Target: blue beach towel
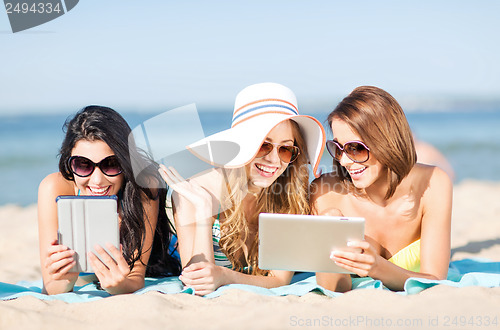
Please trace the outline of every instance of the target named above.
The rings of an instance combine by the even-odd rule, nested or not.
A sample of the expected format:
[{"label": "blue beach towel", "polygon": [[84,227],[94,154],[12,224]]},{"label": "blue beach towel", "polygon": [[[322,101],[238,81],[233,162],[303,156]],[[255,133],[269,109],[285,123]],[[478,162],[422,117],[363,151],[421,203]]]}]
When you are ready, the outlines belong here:
[{"label": "blue beach towel", "polygon": [[[407,280],[404,287],[404,291],[394,292],[401,295],[416,294],[428,288],[438,285],[446,285],[456,287],[476,286],[487,287],[500,287],[500,262],[494,262],[484,259],[466,259],[452,262],[451,261],[447,280],[431,280],[419,278],[411,278]],[[268,289],[248,285],[236,284],[228,285],[220,288],[205,297],[212,298],[219,296],[225,291],[232,288],[239,289],[265,295],[275,296],[294,295],[301,296],[309,292],[319,292],[330,297],[335,297],[343,294],[342,293],[334,292],[321,287],[317,283],[313,273],[311,276],[289,285],[276,288]],[[381,281],[367,277],[365,278],[352,278],[352,286],[353,290],[370,288],[373,289],[388,290]]]},{"label": "blue beach towel", "polygon": [[[403,291],[395,292],[401,295],[409,295],[418,293],[428,288],[438,285],[446,285],[456,287],[478,286],[485,287],[500,287],[500,263],[482,259],[466,259],[458,261],[451,262],[447,280],[430,280],[419,278],[411,278],[406,281]],[[91,301],[110,296],[107,292],[98,289],[93,283],[80,287],[75,287],[74,292],[55,295],[48,295],[42,294],[42,280],[34,282],[21,282],[15,284],[0,283],[0,300],[8,300],[27,295],[31,295],[43,300],[60,300],[70,303]],[[336,297],[343,294],[330,291],[319,286],[313,273],[300,273],[295,276],[292,284],[275,288],[268,289],[251,285],[237,284],[226,285],[205,296],[207,298],[212,298],[220,296],[226,291],[232,289],[238,289],[268,296],[283,296],[290,295],[301,296],[311,292],[316,292],[331,297]],[[133,294],[141,294],[151,291],[155,291],[167,294],[176,293],[195,294],[191,288],[184,288],[182,283],[176,276],[158,279],[150,278],[146,279],[145,287]],[[353,290],[369,288],[384,290],[388,290],[381,281],[368,278],[353,278]]]},{"label": "blue beach towel", "polygon": [[[84,286],[75,286],[74,291],[72,292],[54,295],[47,295],[42,293],[42,280],[32,282],[20,282],[16,284],[0,283],[0,300],[9,300],[28,295],[33,296],[42,300],[61,300],[68,303],[81,302],[88,302],[112,296],[102,289],[98,289],[94,283],[90,283]],[[134,294],[142,294],[151,291],[155,291],[163,293],[183,293],[194,294],[194,290],[190,288],[183,288],[182,282],[176,277],[166,277],[164,278],[146,278],[145,283],[145,287],[135,292]]]}]

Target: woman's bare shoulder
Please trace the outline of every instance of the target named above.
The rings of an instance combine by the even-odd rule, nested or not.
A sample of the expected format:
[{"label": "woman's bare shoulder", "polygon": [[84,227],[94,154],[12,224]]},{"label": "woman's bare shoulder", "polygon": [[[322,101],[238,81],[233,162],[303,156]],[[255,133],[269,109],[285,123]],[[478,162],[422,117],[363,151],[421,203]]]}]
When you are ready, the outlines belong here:
[{"label": "woman's bare shoulder", "polygon": [[428,180],[451,181],[450,177],[444,170],[437,166],[418,163],[416,163],[410,173],[413,177],[413,180]]},{"label": "woman's bare shoulder", "polygon": [[338,212],[337,207],[345,196],[345,188],[344,184],[340,182],[338,176],[331,173],[327,173],[322,175],[311,183],[310,190],[310,202],[313,214],[321,214],[340,215],[331,213],[332,204],[335,207],[334,211]]},{"label": "woman's bare shoulder", "polygon": [[39,186],[39,193],[49,193],[61,195],[70,195],[75,193],[75,185],[73,181],[67,180],[58,172],[47,175],[42,181]]},{"label": "woman's bare shoulder", "polygon": [[442,169],[436,166],[428,165],[418,163],[417,162],[408,176],[408,180],[412,187],[412,189],[416,189],[422,192],[422,194],[429,191],[438,191],[449,190],[452,186],[452,182],[448,174]]},{"label": "woman's bare shoulder", "polygon": [[313,202],[320,198],[327,196],[330,198],[339,198],[343,195],[345,195],[345,189],[344,184],[340,181],[338,176],[333,173],[327,173],[322,175],[313,181],[310,186],[311,202]]},{"label": "woman's bare shoulder", "polygon": [[56,212],[56,198],[61,195],[75,195],[76,189],[74,182],[66,180],[60,173],[52,173],[43,179],[39,186],[38,193],[38,219],[45,224],[53,223],[57,221]]},{"label": "woman's bare shoulder", "polygon": [[311,184],[311,193],[322,195],[331,192],[335,192],[340,193],[342,189],[340,189],[343,185],[340,180],[338,175],[332,172],[330,173],[326,173],[315,179]]}]

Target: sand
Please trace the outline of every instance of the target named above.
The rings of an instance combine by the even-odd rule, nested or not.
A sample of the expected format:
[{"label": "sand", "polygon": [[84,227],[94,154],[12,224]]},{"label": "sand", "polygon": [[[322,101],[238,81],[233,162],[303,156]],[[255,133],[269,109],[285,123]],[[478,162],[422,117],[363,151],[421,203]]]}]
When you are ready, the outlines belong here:
[{"label": "sand", "polygon": [[[185,294],[165,294],[150,292],[143,295],[122,295],[91,302],[70,304],[60,301],[44,301],[28,296],[9,301],[0,301],[0,329],[22,329],[26,328],[43,329],[112,329],[138,328],[151,329],[293,329],[297,328],[318,329],[479,329],[500,329],[500,288],[485,288],[477,287],[457,288],[437,286],[412,296],[404,296],[391,292],[367,289],[353,291],[336,298],[329,298],[312,292],[304,296],[269,297],[237,290],[230,290],[220,297],[213,299],[202,298]],[[466,181],[454,186],[454,199],[452,233],[452,260],[473,257],[489,258],[494,261],[500,260],[500,183]],[[7,205],[0,208],[0,282],[15,283],[22,280],[36,280],[41,277],[39,269],[36,212],[36,206],[22,207]]]}]

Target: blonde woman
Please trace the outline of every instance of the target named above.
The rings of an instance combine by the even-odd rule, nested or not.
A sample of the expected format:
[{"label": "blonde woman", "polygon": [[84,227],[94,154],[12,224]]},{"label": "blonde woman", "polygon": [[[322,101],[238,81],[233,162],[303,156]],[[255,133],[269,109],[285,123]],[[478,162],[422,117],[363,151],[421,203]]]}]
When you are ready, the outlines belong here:
[{"label": "blonde woman", "polygon": [[[325,135],[321,124],[312,117],[299,115],[295,96],[290,89],[276,83],[263,83],[250,86],[241,91],[236,98],[231,128],[208,137],[187,147],[205,161],[221,166],[216,170],[185,182],[174,169],[161,167],[160,172],[167,183],[173,189],[174,215],[179,241],[179,249],[183,270],[180,278],[185,285],[194,288],[197,295],[205,295],[224,285],[235,283],[248,284],[270,288],[289,284],[294,273],[288,271],[264,270],[258,268],[258,216],[260,212],[302,214],[309,214],[309,198],[308,194],[309,176],[308,161],[316,174],[325,139]],[[234,158],[227,155],[236,149]]]},{"label": "blonde woman", "polygon": [[[327,149],[334,158],[334,171],[323,175],[314,181],[311,187],[312,213],[317,214],[331,213],[333,208],[345,216],[360,216],[366,219],[365,240],[350,245],[358,251],[325,251],[321,253],[331,253],[331,260],[345,269],[362,277],[368,276],[382,281],[384,285],[393,290],[402,290],[407,278],[416,277],[441,280],[447,277],[450,254],[451,209],[452,203],[452,183],[447,174],[440,168],[416,163],[417,159],[412,133],[403,111],[398,103],[390,94],[379,88],[370,86],[357,87],[327,116],[333,135],[333,140],[327,142]],[[345,291],[351,288],[350,278],[344,275],[328,274],[317,274],[317,283],[331,290]]]}]

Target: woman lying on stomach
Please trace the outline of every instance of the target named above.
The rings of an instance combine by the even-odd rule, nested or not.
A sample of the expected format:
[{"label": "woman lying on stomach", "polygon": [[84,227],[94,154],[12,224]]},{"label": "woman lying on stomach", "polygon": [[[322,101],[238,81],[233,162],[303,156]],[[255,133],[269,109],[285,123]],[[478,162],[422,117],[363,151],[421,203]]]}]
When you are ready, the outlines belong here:
[{"label": "woman lying on stomach", "polygon": [[[98,106],[88,106],[77,113],[66,125],[67,131],[60,151],[59,172],[48,175],[40,184],[38,196],[38,213],[40,256],[42,274],[45,293],[54,294],[72,291],[79,276],[79,272],[69,272],[76,263],[75,252],[67,247],[59,244],[57,239],[58,221],[56,198],[61,195],[117,196],[120,239],[121,247],[107,246],[111,255],[100,246],[95,247],[99,258],[93,253],[89,254],[90,263],[95,274],[90,279],[97,277],[101,287],[111,294],[130,293],[143,287],[145,275],[152,276],[176,275],[180,270],[179,262],[167,251],[173,232],[165,212],[165,189],[158,188],[159,180],[155,171],[148,170],[149,161],[138,153],[129,141],[130,128],[121,115],[109,108]],[[146,170],[137,175],[132,170],[131,159]]]},{"label": "woman lying on stomach", "polygon": [[[365,86],[357,88],[341,101],[327,119],[333,134],[333,141],[327,141],[327,147],[334,160],[333,171],[315,180],[311,187],[311,202],[313,214],[331,214],[333,208],[345,216],[357,216],[366,218],[365,241],[351,242],[353,250],[331,251],[331,260],[348,271],[363,277],[368,276],[382,281],[384,285],[393,290],[402,290],[406,279],[413,277],[433,279],[446,279],[450,255],[451,210],[452,202],[452,184],[447,174],[437,167],[418,164],[412,134],[404,113],[397,101],[388,93],[376,87]],[[351,283],[349,276],[337,274],[317,274],[317,283],[328,289],[342,291],[350,289]]]},{"label": "woman lying on stomach", "polygon": [[[248,284],[270,288],[289,284],[293,274],[291,271],[258,269],[258,216],[260,212],[276,213],[309,214],[309,198],[308,193],[309,177],[308,160],[316,171],[323,148],[325,137],[321,124],[312,117],[299,115],[295,96],[291,90],[279,84],[265,83],[249,86],[239,93],[236,99],[231,128],[213,135],[190,146],[194,154],[205,146],[215,146],[222,141],[221,150],[212,150],[211,154],[230,161],[210,161],[222,167],[185,182],[174,169],[162,167],[161,174],[170,187],[174,189],[173,200],[175,208],[174,217],[179,238],[179,248],[183,269],[180,278],[185,285],[194,288],[197,295],[205,295],[223,285],[235,283]],[[230,153],[236,149],[236,156]]]}]

